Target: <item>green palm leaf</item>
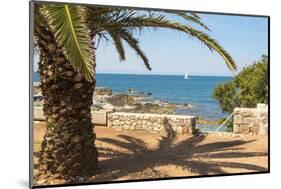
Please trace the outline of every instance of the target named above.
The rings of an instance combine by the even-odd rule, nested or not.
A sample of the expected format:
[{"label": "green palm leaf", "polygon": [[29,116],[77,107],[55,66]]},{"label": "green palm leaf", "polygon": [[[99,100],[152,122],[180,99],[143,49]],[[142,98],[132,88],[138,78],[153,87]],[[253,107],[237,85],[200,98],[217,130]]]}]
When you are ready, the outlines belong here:
[{"label": "green palm leaf", "polygon": [[187,25],[182,24],[178,22],[174,22],[163,18],[164,17],[148,18],[143,18],[139,17],[138,22],[135,18],[134,22],[126,23],[126,27],[129,28],[137,28],[137,27],[141,29],[150,27],[156,29],[161,28],[170,29],[178,31],[183,32],[191,36],[196,38],[208,47],[211,51],[215,51],[222,57],[229,69],[233,71],[237,69],[237,67],[233,59],[232,58],[224,48],[215,40],[203,32],[195,29]]},{"label": "green palm leaf", "polygon": [[199,18],[196,14],[192,14],[190,15],[184,12],[174,11],[171,12],[171,13],[183,18],[188,21],[195,23],[199,25],[205,29],[210,31],[210,30],[205,24],[200,21],[200,16]]},{"label": "green palm leaf", "polygon": [[136,53],[142,60],[143,60],[144,64],[148,70],[152,70],[152,68],[150,66],[148,58],[146,56],[139,46],[138,44],[138,40],[133,37],[131,33],[128,32],[123,30],[121,34],[122,37],[128,44]]},{"label": "green palm leaf", "polygon": [[[145,28],[161,29],[169,29],[177,31],[182,32],[199,40],[211,50],[217,52],[223,59],[229,69],[235,71],[237,67],[233,59],[228,53],[218,42],[202,31],[200,31],[188,25],[193,23],[199,25],[208,31],[210,29],[200,21],[200,18],[197,14],[180,11],[158,11],[147,14],[135,14],[133,10],[128,9],[124,9],[123,12],[119,9],[115,9],[107,10],[109,12],[104,12],[101,14],[96,14],[96,9],[89,8],[88,20],[89,28],[97,33],[102,32],[114,31],[122,33],[124,31],[135,31],[137,30],[141,31]],[[122,38],[128,43],[130,47],[134,49],[143,59],[148,69],[149,65],[145,58],[146,58],[143,53],[139,48],[138,43],[135,42],[133,37],[131,34],[126,36],[123,34]],[[157,12],[164,12],[175,15],[187,21],[186,25],[176,21],[172,21],[163,14],[157,14]]]},{"label": "green palm leaf", "polygon": [[51,29],[54,34],[57,44],[64,49],[64,53],[67,58],[74,67],[90,82],[93,78],[93,65],[94,63],[93,50],[91,46],[91,41],[90,34],[85,24],[84,19],[84,8],[79,6],[75,6],[59,4],[48,4],[50,5],[45,5],[41,8],[41,12]]},{"label": "green palm leaf", "polygon": [[114,44],[117,51],[118,52],[120,61],[124,61],[126,59],[125,57],[125,53],[124,48],[122,43],[121,38],[119,33],[115,31],[116,32],[109,30],[108,32],[111,37],[113,41],[113,45]]}]

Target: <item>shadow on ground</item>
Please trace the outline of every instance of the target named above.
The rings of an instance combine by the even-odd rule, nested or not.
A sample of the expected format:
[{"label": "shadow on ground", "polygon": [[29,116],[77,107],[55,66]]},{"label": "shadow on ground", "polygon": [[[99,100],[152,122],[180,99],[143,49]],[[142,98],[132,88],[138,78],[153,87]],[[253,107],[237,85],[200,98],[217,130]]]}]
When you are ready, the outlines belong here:
[{"label": "shadow on ground", "polygon": [[[169,131],[159,142],[157,149],[149,149],[143,140],[126,135],[118,135],[120,140],[105,138],[99,138],[100,141],[114,145],[123,150],[115,150],[111,148],[99,148],[99,154],[100,158],[105,159],[100,161],[100,167],[99,174],[93,178],[96,181],[105,181],[118,180],[130,175],[137,173],[149,174],[150,175],[143,175],[140,177],[153,178],[161,178],[169,176],[158,171],[155,167],[170,165],[173,165],[185,171],[191,172],[197,175],[224,174],[229,173],[224,170],[226,169],[242,169],[247,171],[245,172],[256,172],[267,171],[267,169],[261,166],[229,160],[232,158],[248,158],[258,156],[267,156],[267,153],[259,152],[241,152],[242,146],[248,143],[252,143],[256,140],[250,140],[246,141],[242,140],[236,140],[203,144],[202,143],[206,136],[201,134],[189,138],[178,143],[174,142],[176,138],[175,133]],[[144,170],[150,170],[149,173]],[[186,177],[190,175],[182,175]],[[137,177],[136,179],[141,179]]]},{"label": "shadow on ground", "polygon": [[[100,145],[98,145],[99,157],[99,167],[98,174],[93,176],[90,180],[94,182],[120,180],[145,179],[181,176],[186,176],[226,174],[241,172],[260,172],[267,171],[266,165],[268,154],[265,150],[257,150],[252,148],[265,143],[256,143],[256,139],[238,138],[223,139],[219,137],[215,137],[209,141],[208,136],[202,134],[186,137],[182,136],[178,138],[171,130],[169,126],[166,126],[166,132],[163,136],[153,135],[146,135],[154,138],[154,146],[149,142],[152,142],[137,132],[133,134],[126,132],[128,134],[109,134],[108,132],[117,133],[113,130],[103,130],[97,139]],[[180,169],[180,175],[172,172],[175,169]],[[36,171],[39,162],[35,161],[34,167]],[[35,152],[35,159],[39,157],[39,152]],[[37,139],[36,143],[41,144],[41,139]]]}]

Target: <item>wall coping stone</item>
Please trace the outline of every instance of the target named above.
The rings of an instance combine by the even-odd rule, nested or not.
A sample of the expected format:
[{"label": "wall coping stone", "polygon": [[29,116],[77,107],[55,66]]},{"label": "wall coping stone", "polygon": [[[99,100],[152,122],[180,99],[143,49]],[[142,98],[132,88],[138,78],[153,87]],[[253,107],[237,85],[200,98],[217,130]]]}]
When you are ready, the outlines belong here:
[{"label": "wall coping stone", "polygon": [[128,115],[143,116],[148,116],[163,117],[163,118],[166,117],[171,118],[169,117],[176,118],[182,118],[193,119],[197,118],[197,116],[181,115],[167,114],[163,114],[147,113],[139,113],[123,112],[110,112],[110,114],[119,115]]}]

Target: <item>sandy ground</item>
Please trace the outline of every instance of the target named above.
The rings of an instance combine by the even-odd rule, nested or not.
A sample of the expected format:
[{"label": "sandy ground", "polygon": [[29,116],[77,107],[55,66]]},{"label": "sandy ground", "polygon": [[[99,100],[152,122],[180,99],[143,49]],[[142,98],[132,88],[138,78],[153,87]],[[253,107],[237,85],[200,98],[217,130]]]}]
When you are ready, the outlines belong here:
[{"label": "sandy ground", "polygon": [[[99,170],[97,175],[92,177],[92,181],[104,181],[142,179],[189,176],[223,174],[253,172],[268,171],[268,138],[264,137],[233,135],[209,134],[200,134],[196,136],[188,136],[184,135],[173,137],[150,133],[146,131],[126,130],[120,131],[104,127],[96,127],[95,129],[97,136],[96,144],[99,152]],[[38,151],[45,131],[45,122],[35,122],[34,141],[35,151]],[[36,158],[35,159],[35,169],[36,167]]]}]

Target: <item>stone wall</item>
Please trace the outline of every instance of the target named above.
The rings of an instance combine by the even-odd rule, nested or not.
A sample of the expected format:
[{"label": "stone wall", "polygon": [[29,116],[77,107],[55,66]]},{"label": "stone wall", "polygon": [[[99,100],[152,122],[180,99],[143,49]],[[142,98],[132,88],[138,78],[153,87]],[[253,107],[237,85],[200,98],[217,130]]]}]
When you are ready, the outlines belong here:
[{"label": "stone wall", "polygon": [[37,121],[45,121],[45,117],[43,113],[43,109],[40,107],[34,107],[33,113],[34,117],[34,120]]},{"label": "stone wall", "polygon": [[234,110],[233,133],[246,134],[263,135],[267,135],[268,133],[268,106],[263,104],[259,104],[258,103],[257,108],[235,108]]},{"label": "stone wall", "polygon": [[107,126],[107,118],[108,120],[107,115],[109,113],[113,111],[107,110],[109,111],[101,110],[99,111],[94,111],[90,112],[92,113],[92,122],[94,125],[101,126]]},{"label": "stone wall", "polygon": [[[99,111],[92,111],[92,123],[98,126],[107,126],[107,114],[113,111],[109,110],[101,110]],[[43,109],[40,107],[34,107],[34,121],[46,121],[46,119],[43,113]]]},{"label": "stone wall", "polygon": [[108,119],[108,127],[119,129],[145,130],[152,132],[159,133],[167,131],[173,131],[178,134],[194,134],[196,131],[196,116],[172,115],[154,114],[132,113],[114,112],[116,113],[107,113]]}]

